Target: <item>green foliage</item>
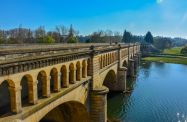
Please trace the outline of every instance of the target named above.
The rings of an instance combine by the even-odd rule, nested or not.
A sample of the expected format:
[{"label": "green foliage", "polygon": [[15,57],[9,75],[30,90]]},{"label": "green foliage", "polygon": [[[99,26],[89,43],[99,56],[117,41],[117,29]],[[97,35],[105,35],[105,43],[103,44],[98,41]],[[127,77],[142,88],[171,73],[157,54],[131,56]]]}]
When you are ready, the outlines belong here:
[{"label": "green foliage", "polygon": [[48,43],[49,44],[50,43],[54,43],[55,41],[52,36],[48,36],[50,35],[38,38],[38,42],[41,43]]},{"label": "green foliage", "polygon": [[7,42],[9,44],[19,44],[19,43],[18,39],[10,37]]},{"label": "green foliage", "polygon": [[131,43],[132,41],[132,34],[129,32],[125,30],[123,35],[122,42],[127,43]]},{"label": "green foliage", "polygon": [[172,43],[170,38],[155,38],[154,41],[154,46],[159,49],[162,50],[169,48],[173,47],[172,46]]},{"label": "green foliage", "polygon": [[4,43],[3,37],[2,39],[0,36],[0,44]]},{"label": "green foliage", "polygon": [[107,41],[105,40],[104,39],[104,32],[103,31],[99,31],[97,32],[93,32],[91,36],[90,37],[90,41],[96,43],[104,43]]},{"label": "green foliage", "polygon": [[169,57],[147,57],[142,59],[145,61],[149,61],[160,62],[170,63],[183,64],[187,64],[187,58],[181,58],[175,57],[177,58],[173,57],[175,58]]},{"label": "green foliage", "polygon": [[68,43],[77,43],[78,41],[78,39],[77,38],[73,36],[69,36],[67,42]]},{"label": "green foliage", "polygon": [[152,44],[153,42],[153,37],[150,31],[148,31],[144,39],[147,43]]},{"label": "green foliage", "polygon": [[181,49],[181,54],[183,54],[187,55],[187,46],[185,46],[185,47]]},{"label": "green foliage", "polygon": [[91,41],[92,40],[88,39],[84,42],[89,43],[91,43]]}]

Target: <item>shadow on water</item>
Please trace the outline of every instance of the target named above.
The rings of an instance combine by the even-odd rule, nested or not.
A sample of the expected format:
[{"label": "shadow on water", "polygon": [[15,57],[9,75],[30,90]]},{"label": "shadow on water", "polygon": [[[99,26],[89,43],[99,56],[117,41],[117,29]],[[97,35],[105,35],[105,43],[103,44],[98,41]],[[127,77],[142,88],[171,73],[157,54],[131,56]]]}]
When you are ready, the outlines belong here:
[{"label": "shadow on water", "polygon": [[106,104],[108,104],[107,108],[108,106],[108,120],[109,118],[108,122],[122,122],[121,118],[124,118],[125,116],[124,112],[125,113],[126,113],[129,106],[129,101],[134,88],[135,83],[136,79],[137,78],[128,78],[127,81],[127,88],[129,92],[128,93],[118,92],[109,92],[107,97],[107,101],[111,101]]}]

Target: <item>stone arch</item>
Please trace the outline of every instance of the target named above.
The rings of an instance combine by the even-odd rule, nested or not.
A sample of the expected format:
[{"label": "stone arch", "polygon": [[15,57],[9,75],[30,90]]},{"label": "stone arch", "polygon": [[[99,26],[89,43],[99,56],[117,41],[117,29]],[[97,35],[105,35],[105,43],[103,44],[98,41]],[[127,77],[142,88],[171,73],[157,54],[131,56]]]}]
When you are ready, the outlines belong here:
[{"label": "stone arch", "polygon": [[14,82],[11,80],[10,79],[3,81],[0,85],[0,92],[5,94],[1,94],[0,97],[0,116],[3,116],[7,114],[12,112],[16,112],[16,95],[17,95],[15,90],[16,90]]},{"label": "stone arch", "polygon": [[110,58],[109,57],[110,60],[109,61],[111,65],[112,61],[111,56],[112,58],[111,54],[111,52],[109,56]]},{"label": "stone arch", "polygon": [[69,82],[73,84],[75,81],[75,68],[73,63],[72,62],[69,66]]},{"label": "stone arch", "polygon": [[108,55],[108,66],[110,63],[110,53],[106,54]]},{"label": "stone arch", "polygon": [[103,58],[102,63],[102,67],[105,67],[105,57],[106,56],[102,55],[102,60]]},{"label": "stone arch", "polygon": [[61,81],[62,81],[61,85],[63,88],[67,88],[69,84],[68,77],[67,78],[68,75],[67,68],[64,64],[61,68]]},{"label": "stone arch", "polygon": [[82,78],[81,71],[81,64],[79,60],[76,64],[76,81],[81,81],[81,76]]},{"label": "stone arch", "polygon": [[106,55],[106,66],[108,66],[108,52]]},{"label": "stone arch", "polygon": [[86,74],[87,76],[86,71],[87,71],[86,60],[83,60],[82,65],[82,77],[85,78],[87,77]]},{"label": "stone arch", "polygon": [[91,61],[90,57],[87,61],[87,72],[88,74],[86,75],[91,76],[92,71],[91,70]]},{"label": "stone arch", "polygon": [[106,66],[108,66],[108,54],[106,54]]},{"label": "stone arch", "polygon": [[39,72],[37,78],[38,82],[37,86],[38,98],[47,97],[49,96],[48,91],[49,93],[49,88],[47,87],[50,87],[50,82],[48,82],[47,77],[47,75],[45,71],[43,70]]},{"label": "stone arch", "polygon": [[21,87],[22,87],[21,92],[21,98],[22,106],[25,106],[29,104],[30,102],[32,104],[34,100],[34,96],[33,98],[34,94],[34,90],[36,90],[32,87],[34,87],[34,84],[32,76],[28,74],[27,74],[23,76],[20,83]]},{"label": "stone arch", "polygon": [[125,59],[123,63],[123,67],[124,67],[128,68],[128,64],[126,60]]},{"label": "stone arch", "polygon": [[102,69],[102,56],[100,56],[100,62],[99,60],[100,65],[100,69]]},{"label": "stone arch", "polygon": [[40,121],[41,122],[89,122],[89,115],[87,111],[86,106],[79,102],[75,101],[69,101],[64,103],[63,103],[60,105],[56,107],[44,116]]},{"label": "stone arch", "polygon": [[58,70],[56,68],[52,68],[50,72],[50,78],[51,76],[50,81],[50,91],[53,92],[58,92],[59,88],[58,75]]},{"label": "stone arch", "polygon": [[107,58],[105,53],[104,58],[104,65],[106,68],[107,64]]},{"label": "stone arch", "polygon": [[114,57],[114,53],[112,53],[112,61],[114,62],[115,61]]},{"label": "stone arch", "polygon": [[116,74],[114,70],[110,70],[110,72],[109,70],[105,77],[103,83],[103,85],[109,88],[109,90],[112,90],[115,85],[114,85],[117,81],[116,82],[117,78]]}]

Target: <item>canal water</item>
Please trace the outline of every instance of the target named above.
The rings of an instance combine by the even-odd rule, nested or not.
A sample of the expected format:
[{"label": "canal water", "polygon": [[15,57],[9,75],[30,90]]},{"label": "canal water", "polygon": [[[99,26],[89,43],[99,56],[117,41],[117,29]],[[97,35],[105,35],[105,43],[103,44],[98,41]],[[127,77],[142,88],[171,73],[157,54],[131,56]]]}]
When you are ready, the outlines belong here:
[{"label": "canal water", "polygon": [[187,65],[173,64],[163,63],[147,62],[143,62],[140,66],[137,72],[135,79],[128,79],[128,88],[132,89],[132,92],[130,94],[116,93],[110,93],[108,96],[108,118],[122,122],[180,122],[187,122]]}]

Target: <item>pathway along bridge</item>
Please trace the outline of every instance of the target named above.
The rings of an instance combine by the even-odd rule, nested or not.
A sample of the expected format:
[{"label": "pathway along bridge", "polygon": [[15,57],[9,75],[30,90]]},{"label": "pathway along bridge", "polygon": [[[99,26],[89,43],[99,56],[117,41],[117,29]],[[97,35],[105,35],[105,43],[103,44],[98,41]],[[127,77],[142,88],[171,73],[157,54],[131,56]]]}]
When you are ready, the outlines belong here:
[{"label": "pathway along bridge", "polygon": [[14,46],[16,45],[6,46],[0,52],[0,122],[43,122],[47,121],[62,122],[86,122],[90,120],[94,122],[107,122],[107,101],[106,97],[109,90],[114,91],[126,91],[126,76],[128,75],[133,77],[140,58],[140,44],[127,44],[129,45],[121,44],[110,45],[102,44],[95,44],[93,46],[86,44],[73,45],[75,46],[65,45],[66,46],[59,45],[45,46],[47,45],[39,46],[35,45],[29,46]]}]

